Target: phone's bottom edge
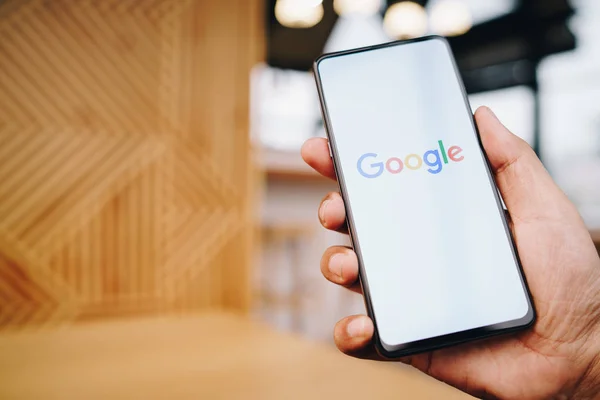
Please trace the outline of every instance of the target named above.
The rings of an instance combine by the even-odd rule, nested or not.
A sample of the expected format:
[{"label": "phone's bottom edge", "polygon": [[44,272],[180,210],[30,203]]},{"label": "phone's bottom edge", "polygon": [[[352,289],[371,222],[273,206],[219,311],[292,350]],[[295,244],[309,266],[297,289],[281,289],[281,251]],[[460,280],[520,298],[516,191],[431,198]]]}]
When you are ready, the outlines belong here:
[{"label": "phone's bottom edge", "polygon": [[534,310],[530,318],[525,323],[517,326],[489,331],[471,336],[458,339],[452,339],[444,341],[442,339],[432,338],[424,340],[430,344],[416,345],[409,344],[403,345],[401,349],[386,349],[386,345],[380,340],[379,336],[376,331],[373,340],[374,346],[377,353],[381,358],[388,360],[396,360],[403,357],[411,356],[451,347],[458,346],[463,344],[482,341],[482,340],[515,334],[526,330],[532,327],[536,321],[537,317]]}]

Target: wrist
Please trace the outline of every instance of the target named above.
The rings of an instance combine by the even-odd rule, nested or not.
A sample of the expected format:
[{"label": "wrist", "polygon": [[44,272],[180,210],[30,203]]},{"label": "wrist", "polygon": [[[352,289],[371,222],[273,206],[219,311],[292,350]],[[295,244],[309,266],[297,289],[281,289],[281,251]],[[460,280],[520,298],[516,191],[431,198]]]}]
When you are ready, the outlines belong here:
[{"label": "wrist", "polygon": [[574,394],[568,398],[585,400],[592,399],[600,399],[600,334],[597,334],[588,342],[590,346],[587,352],[587,366],[582,375],[575,386],[573,393]]}]

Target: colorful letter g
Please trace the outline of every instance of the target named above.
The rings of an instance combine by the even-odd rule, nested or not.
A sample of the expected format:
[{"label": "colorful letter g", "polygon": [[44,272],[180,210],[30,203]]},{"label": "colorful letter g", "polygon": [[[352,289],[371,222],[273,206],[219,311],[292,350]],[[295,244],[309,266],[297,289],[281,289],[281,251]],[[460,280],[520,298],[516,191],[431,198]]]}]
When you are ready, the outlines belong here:
[{"label": "colorful letter g", "polygon": [[364,171],[363,166],[363,161],[368,158],[376,158],[378,154],[374,153],[366,153],[359,158],[357,164],[357,169],[361,175],[367,178],[376,178],[383,174],[384,169],[384,165],[382,162],[370,163],[370,167],[374,169],[368,173]]}]

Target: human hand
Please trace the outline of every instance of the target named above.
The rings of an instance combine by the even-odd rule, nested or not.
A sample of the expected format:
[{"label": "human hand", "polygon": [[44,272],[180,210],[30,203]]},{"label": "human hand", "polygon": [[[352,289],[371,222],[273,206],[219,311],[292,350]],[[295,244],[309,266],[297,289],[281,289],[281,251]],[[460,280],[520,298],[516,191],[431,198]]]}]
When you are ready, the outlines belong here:
[{"label": "human hand", "polygon": [[[400,359],[435,378],[476,396],[485,398],[524,399],[570,398],[577,399],[600,398],[600,260],[589,234],[575,207],[556,185],[530,147],[522,140],[507,130],[489,109],[482,107],[475,114],[482,141],[510,216],[510,225],[537,312],[537,321],[533,327],[521,333],[473,342]],[[366,315],[345,317],[334,328],[335,343],[342,352],[361,358],[377,358],[372,345],[373,323]],[[357,256],[351,249],[339,245],[326,249],[321,262],[321,271],[327,280],[360,293]],[[306,163],[324,176],[336,179],[326,140],[314,138],[307,141],[302,148],[302,155]],[[319,219],[326,229],[347,233],[344,204],[339,193],[333,192],[324,197],[319,209]]]}]

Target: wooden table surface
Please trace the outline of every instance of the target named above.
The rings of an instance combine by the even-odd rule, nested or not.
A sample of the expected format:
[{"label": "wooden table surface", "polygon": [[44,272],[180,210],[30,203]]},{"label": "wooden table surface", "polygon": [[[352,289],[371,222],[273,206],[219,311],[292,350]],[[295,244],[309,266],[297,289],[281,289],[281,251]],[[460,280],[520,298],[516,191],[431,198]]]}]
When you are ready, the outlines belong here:
[{"label": "wooden table surface", "polygon": [[341,355],[331,346],[309,342],[301,338],[273,331],[265,326],[233,315],[213,313],[195,316],[87,323],[71,327],[32,333],[13,333],[0,335],[0,399],[13,399],[261,399],[463,399],[469,397],[410,368],[396,364],[357,360]]}]

